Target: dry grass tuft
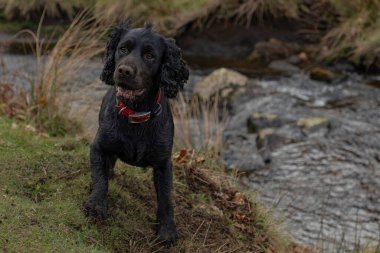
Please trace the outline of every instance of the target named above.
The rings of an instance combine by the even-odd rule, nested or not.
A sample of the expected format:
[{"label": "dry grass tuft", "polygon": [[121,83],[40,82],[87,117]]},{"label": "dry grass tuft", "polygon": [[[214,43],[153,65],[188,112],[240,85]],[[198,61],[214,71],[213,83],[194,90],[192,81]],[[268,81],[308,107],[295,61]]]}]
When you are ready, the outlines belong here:
[{"label": "dry grass tuft", "polygon": [[26,110],[25,115],[26,120],[34,123],[37,127],[47,131],[52,130],[47,128],[60,128],[59,132],[63,135],[66,131],[64,125],[68,126],[72,123],[67,121],[62,115],[66,112],[62,111],[64,102],[60,97],[60,93],[64,85],[70,81],[74,74],[81,70],[88,60],[100,54],[104,49],[104,43],[101,41],[105,36],[108,26],[102,25],[101,20],[95,20],[92,16],[89,11],[83,11],[76,16],[68,28],[58,40],[55,46],[48,54],[44,55],[43,52],[48,51],[43,45],[43,39],[40,38],[40,31],[44,15],[42,17],[37,32],[27,30],[23,30],[16,34],[16,36],[28,36],[32,38],[34,47],[31,45],[36,61],[36,68],[35,75],[30,78],[30,88],[27,90],[24,102]]},{"label": "dry grass tuft", "polygon": [[202,101],[196,96],[189,101],[187,101],[181,93],[176,100],[172,101],[172,110],[176,128],[175,129],[175,137],[174,144],[177,149],[181,149],[186,148],[204,152],[215,158],[221,157],[223,153],[224,138],[223,134],[227,121],[227,113],[225,109],[220,110],[219,106],[218,99],[211,101]]},{"label": "dry grass tuft", "polygon": [[249,27],[254,22],[262,22],[265,20],[273,20],[284,17],[289,18],[297,18],[299,9],[298,7],[299,1],[297,0],[273,0],[269,1],[265,0],[243,0],[245,1],[231,0],[226,1],[218,0],[211,0],[196,12],[192,13],[192,17],[188,17],[188,21],[184,24],[191,23],[195,27],[202,28],[206,28],[210,26],[214,23],[220,23],[231,22],[236,25]]},{"label": "dry grass tuft", "polygon": [[66,19],[70,20],[74,18],[77,10],[85,7],[89,5],[93,4],[94,0],[66,0],[62,1],[44,0],[0,0],[0,9],[4,10],[3,16],[8,20],[21,19],[34,21],[38,21],[42,13],[45,9],[46,15],[49,19]]},{"label": "dry grass tuft", "polygon": [[200,9],[210,1],[208,0],[165,0],[151,1],[147,0],[143,1],[123,0],[115,0],[111,1],[101,0],[97,0],[94,15],[95,17],[105,20],[108,24],[112,24],[127,20],[134,26],[141,26],[147,21],[148,21],[154,24],[155,28],[165,35],[175,35],[178,27],[185,23],[189,14],[191,14]]},{"label": "dry grass tuft", "polygon": [[274,19],[282,17],[295,18],[298,14],[298,0],[274,0],[270,1],[264,0],[247,0],[242,3],[239,1],[231,1],[231,6],[226,12],[228,18],[228,13],[231,13],[230,17],[235,19],[235,23],[239,25],[243,25],[245,24],[248,28],[254,20],[261,22],[266,18],[274,18]]},{"label": "dry grass tuft", "polygon": [[[98,20],[102,20],[104,23],[109,24],[113,24],[124,21],[130,17],[132,12],[139,12],[139,10],[134,8],[132,0],[118,0],[110,1],[101,0],[97,1],[95,6],[94,15]],[[142,18],[140,15],[140,19]]]},{"label": "dry grass tuft", "polygon": [[363,64],[367,66],[378,63],[378,56],[380,52],[380,20],[379,16],[380,4],[380,0],[356,0],[347,2],[342,0],[330,0],[340,17],[340,21],[335,28],[328,32],[322,40],[321,45],[325,48],[320,58],[323,59],[332,60],[342,58],[351,60],[357,64]]}]

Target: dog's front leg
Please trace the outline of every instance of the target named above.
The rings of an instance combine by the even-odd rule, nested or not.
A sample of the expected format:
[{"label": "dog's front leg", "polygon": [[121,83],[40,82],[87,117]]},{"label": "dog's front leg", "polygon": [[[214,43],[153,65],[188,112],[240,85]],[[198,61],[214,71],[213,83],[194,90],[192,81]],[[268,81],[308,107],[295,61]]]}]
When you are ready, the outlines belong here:
[{"label": "dog's front leg", "polygon": [[172,178],[172,165],[170,159],[169,159],[159,165],[154,167],[154,181],[157,197],[157,232],[160,240],[166,241],[169,244],[174,244],[177,239],[177,234],[175,224],[173,218],[173,210],[171,202]]},{"label": "dog's front leg", "polygon": [[91,147],[90,156],[91,170],[92,186],[92,190],[91,194],[86,202],[84,206],[85,211],[87,215],[97,219],[107,219],[107,201],[108,183],[109,175],[115,165],[116,159],[113,155],[107,155],[98,145],[94,144]]}]

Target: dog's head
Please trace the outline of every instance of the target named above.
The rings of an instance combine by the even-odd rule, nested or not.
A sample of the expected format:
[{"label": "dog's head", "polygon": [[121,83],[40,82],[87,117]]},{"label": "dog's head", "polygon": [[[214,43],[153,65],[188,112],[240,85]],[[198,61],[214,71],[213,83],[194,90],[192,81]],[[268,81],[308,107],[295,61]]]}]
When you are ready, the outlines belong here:
[{"label": "dog's head", "polygon": [[114,29],[111,33],[107,42],[105,62],[103,70],[100,79],[109,85],[115,85],[117,91],[117,95],[129,99],[133,99],[144,94],[162,87],[165,95],[169,98],[174,98],[179,90],[183,88],[184,83],[188,80],[189,72],[181,56],[180,50],[175,44],[174,39],[165,38],[154,31],[151,25],[147,25],[143,28],[130,29],[127,24],[122,24]]}]

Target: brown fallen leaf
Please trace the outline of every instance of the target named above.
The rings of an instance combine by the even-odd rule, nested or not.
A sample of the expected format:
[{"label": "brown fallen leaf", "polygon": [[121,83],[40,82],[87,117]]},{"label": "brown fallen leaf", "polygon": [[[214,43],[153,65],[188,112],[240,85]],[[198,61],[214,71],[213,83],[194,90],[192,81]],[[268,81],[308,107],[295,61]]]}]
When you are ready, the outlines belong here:
[{"label": "brown fallen leaf", "polygon": [[179,153],[179,155],[177,159],[175,160],[179,163],[185,163],[186,158],[188,154],[188,150],[186,149],[181,149]]},{"label": "brown fallen leaf", "polygon": [[235,214],[236,219],[240,221],[245,221],[246,219],[246,215],[238,213],[237,211]]},{"label": "brown fallen leaf", "polygon": [[235,195],[234,199],[234,203],[237,205],[242,205],[244,204],[244,200],[242,194],[240,192],[236,192]]},{"label": "brown fallen leaf", "polygon": [[181,164],[185,164],[189,163],[194,160],[193,159],[195,152],[193,149],[181,149],[180,151],[173,155],[173,159],[178,163]]},{"label": "brown fallen leaf", "polygon": [[196,161],[198,163],[202,163],[206,161],[204,160],[206,160],[204,156],[197,156]]}]

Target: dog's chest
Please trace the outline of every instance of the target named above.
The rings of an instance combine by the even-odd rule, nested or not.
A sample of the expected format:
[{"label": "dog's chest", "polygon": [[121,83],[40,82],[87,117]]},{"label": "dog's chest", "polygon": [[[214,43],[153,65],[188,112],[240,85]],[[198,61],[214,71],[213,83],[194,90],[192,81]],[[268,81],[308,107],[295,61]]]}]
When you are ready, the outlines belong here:
[{"label": "dog's chest", "polygon": [[103,143],[105,143],[109,152],[115,154],[118,158],[127,163],[136,166],[146,167],[147,166],[154,166],[155,163],[165,157],[170,157],[171,151],[171,139],[168,135],[167,129],[161,128],[135,128],[137,127],[129,128],[122,127],[108,131],[103,131],[108,134],[103,138]]},{"label": "dog's chest", "polygon": [[120,159],[130,164],[140,166],[148,166],[149,164],[145,165],[145,163],[148,163],[149,157],[151,157],[153,143],[147,142],[147,139],[142,136],[136,138],[128,136],[119,140],[119,148],[117,152]]}]

